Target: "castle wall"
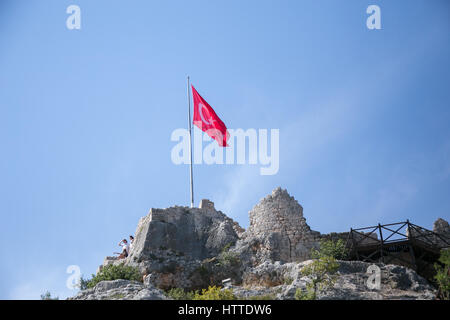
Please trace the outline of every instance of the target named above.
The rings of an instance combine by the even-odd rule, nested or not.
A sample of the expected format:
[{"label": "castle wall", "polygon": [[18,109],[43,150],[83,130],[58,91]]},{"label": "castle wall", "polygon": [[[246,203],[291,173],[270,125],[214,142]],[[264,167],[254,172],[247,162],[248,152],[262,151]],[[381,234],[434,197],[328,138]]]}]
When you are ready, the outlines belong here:
[{"label": "castle wall", "polygon": [[309,258],[311,249],[318,247],[318,242],[320,238],[320,233],[311,230],[303,216],[303,209],[301,205],[283,189],[277,188],[269,195],[263,199],[249,212],[250,222],[250,226],[246,233],[257,238],[269,239],[268,247],[264,248],[268,252],[267,255],[272,254],[271,259],[285,261],[302,261]]}]

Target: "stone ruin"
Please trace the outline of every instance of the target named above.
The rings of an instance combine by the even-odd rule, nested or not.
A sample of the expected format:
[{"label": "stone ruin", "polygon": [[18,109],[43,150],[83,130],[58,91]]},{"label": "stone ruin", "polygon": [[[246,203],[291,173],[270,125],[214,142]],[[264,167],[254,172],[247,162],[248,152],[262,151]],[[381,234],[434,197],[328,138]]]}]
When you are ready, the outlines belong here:
[{"label": "stone ruin", "polygon": [[[310,229],[303,215],[303,207],[286,190],[278,188],[264,198],[249,212],[250,224],[247,230],[221,212],[216,210],[212,201],[202,199],[198,208],[193,208],[176,206],[164,209],[151,209],[148,215],[141,218],[137,226],[133,247],[128,258],[123,260],[107,257],[100,269],[105,265],[124,263],[138,267],[144,276],[144,283],[166,290],[175,287],[183,288],[187,290],[204,288],[213,284],[220,285],[223,279],[232,279],[233,284],[245,283],[251,270],[271,263],[281,264],[298,263],[311,259],[311,248],[318,248],[322,239],[347,239],[349,232],[324,234]],[[447,222],[441,219],[436,222],[435,228],[442,232],[448,232],[449,226]]]},{"label": "stone ruin", "polygon": [[277,188],[269,195],[263,199],[249,212],[250,224],[248,229],[242,237],[244,240],[236,246],[245,246],[250,243],[253,248],[257,247],[259,252],[252,252],[258,256],[256,263],[263,261],[267,259],[275,261],[289,262],[306,260],[310,258],[311,249],[318,247],[321,236],[320,232],[314,231],[309,227],[303,215],[303,209],[301,205],[283,189]]},{"label": "stone ruin", "polygon": [[139,222],[136,232],[134,247],[131,253],[131,259],[135,261],[144,261],[149,254],[162,248],[169,249],[194,259],[205,259],[217,256],[224,247],[228,246],[239,255],[243,255],[244,260],[251,260],[254,265],[266,260],[280,261],[284,262],[303,261],[309,259],[312,248],[317,248],[320,240],[323,236],[319,232],[311,230],[303,216],[303,207],[283,189],[277,188],[269,195],[263,199],[249,212],[250,226],[246,231],[230,218],[221,212],[216,210],[213,201],[202,199],[198,208],[179,207],[177,206],[165,209],[151,209],[148,215],[142,218]]},{"label": "stone ruin", "polygon": [[[155,286],[166,288],[177,286],[191,288],[200,281],[197,272],[205,266],[205,261],[212,262],[207,266],[210,272],[220,281],[226,278],[238,278],[245,268],[255,266],[266,261],[277,261],[286,262],[303,261],[309,259],[311,248],[317,248],[322,235],[316,231],[312,231],[306,222],[301,205],[283,189],[277,188],[269,195],[263,199],[249,212],[250,225],[247,231],[241,228],[238,223],[215,209],[213,201],[202,199],[198,208],[193,208],[176,206],[164,209],[151,209],[148,215],[141,218],[138,224],[132,249],[126,261],[107,256],[99,270],[105,265],[123,263],[138,266],[144,275],[151,275]],[[224,250],[237,257],[241,263],[224,271],[216,268],[217,262]]]},{"label": "stone ruin", "polygon": [[202,209],[211,210],[215,210],[214,204],[215,203],[207,199],[203,199],[200,201],[199,208]]},{"label": "stone ruin", "polygon": [[181,207],[177,206],[165,209],[158,209],[152,208],[147,216],[140,219],[135,235],[135,239],[131,253],[131,258],[135,260],[141,260],[146,258],[150,252],[162,249],[167,249],[190,257],[194,259],[203,259],[215,256],[220,253],[224,246],[230,243],[234,244],[238,238],[238,234],[243,231],[238,224],[220,211],[216,211],[212,202],[207,200],[202,200],[199,208],[195,208]]},{"label": "stone ruin", "polygon": [[439,218],[434,222],[433,227],[433,232],[446,235],[450,237],[450,227],[449,223],[445,220],[441,218]]}]

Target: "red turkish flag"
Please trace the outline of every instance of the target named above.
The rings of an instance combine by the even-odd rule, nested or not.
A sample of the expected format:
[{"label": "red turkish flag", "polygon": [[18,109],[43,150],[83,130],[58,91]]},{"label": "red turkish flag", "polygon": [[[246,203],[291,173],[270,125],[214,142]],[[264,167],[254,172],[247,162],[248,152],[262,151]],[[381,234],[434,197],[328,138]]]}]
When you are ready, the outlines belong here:
[{"label": "red turkish flag", "polygon": [[228,136],[227,128],[212,108],[199,94],[193,86],[192,87],[194,105],[194,109],[193,124],[203,131],[207,133],[212,139],[216,140],[219,146],[225,147],[229,145],[227,145],[227,134]]}]

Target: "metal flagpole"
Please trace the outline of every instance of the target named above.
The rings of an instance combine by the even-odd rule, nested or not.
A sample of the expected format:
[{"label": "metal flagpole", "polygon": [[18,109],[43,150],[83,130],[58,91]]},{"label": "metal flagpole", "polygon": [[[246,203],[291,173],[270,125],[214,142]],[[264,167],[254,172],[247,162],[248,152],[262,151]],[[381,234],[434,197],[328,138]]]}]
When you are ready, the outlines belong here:
[{"label": "metal flagpole", "polygon": [[190,166],[190,190],[191,204],[191,208],[195,207],[194,206],[194,202],[193,183],[193,171],[192,150],[192,139],[191,116],[191,112],[190,87],[190,79],[188,75],[187,80],[188,101],[189,112],[188,110],[189,120],[189,146]]}]

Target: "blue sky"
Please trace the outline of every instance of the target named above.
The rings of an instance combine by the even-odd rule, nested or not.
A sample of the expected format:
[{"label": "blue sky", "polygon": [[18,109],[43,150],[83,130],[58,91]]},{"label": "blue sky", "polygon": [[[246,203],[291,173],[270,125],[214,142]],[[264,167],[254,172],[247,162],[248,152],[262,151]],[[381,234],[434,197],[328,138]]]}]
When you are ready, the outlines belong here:
[{"label": "blue sky", "polygon": [[[275,128],[280,130],[280,171],[274,176],[260,176],[259,165],[194,165],[196,205],[201,198],[208,198],[244,227],[248,227],[248,210],[277,186],[285,188],[299,201],[310,227],[323,233],[408,219],[427,228],[439,217],[450,219],[450,42],[450,6],[447,0],[387,1],[376,0],[316,1],[143,1],[81,0],[15,1],[2,0],[0,4],[0,180],[1,239],[4,250],[0,265],[0,299],[37,299],[45,290],[63,298],[76,293],[66,288],[66,267],[77,264],[86,277],[94,272],[105,256],[118,249],[116,242],[135,231],[138,220],[152,208],[189,204],[189,171],[186,165],[175,166],[171,161],[170,152],[175,143],[170,141],[171,131],[187,126],[186,76],[190,75],[192,82],[229,128]],[[373,3],[381,7],[382,30],[368,30],[366,8]],[[68,30],[66,9],[71,3],[81,7],[81,30]]]}]

